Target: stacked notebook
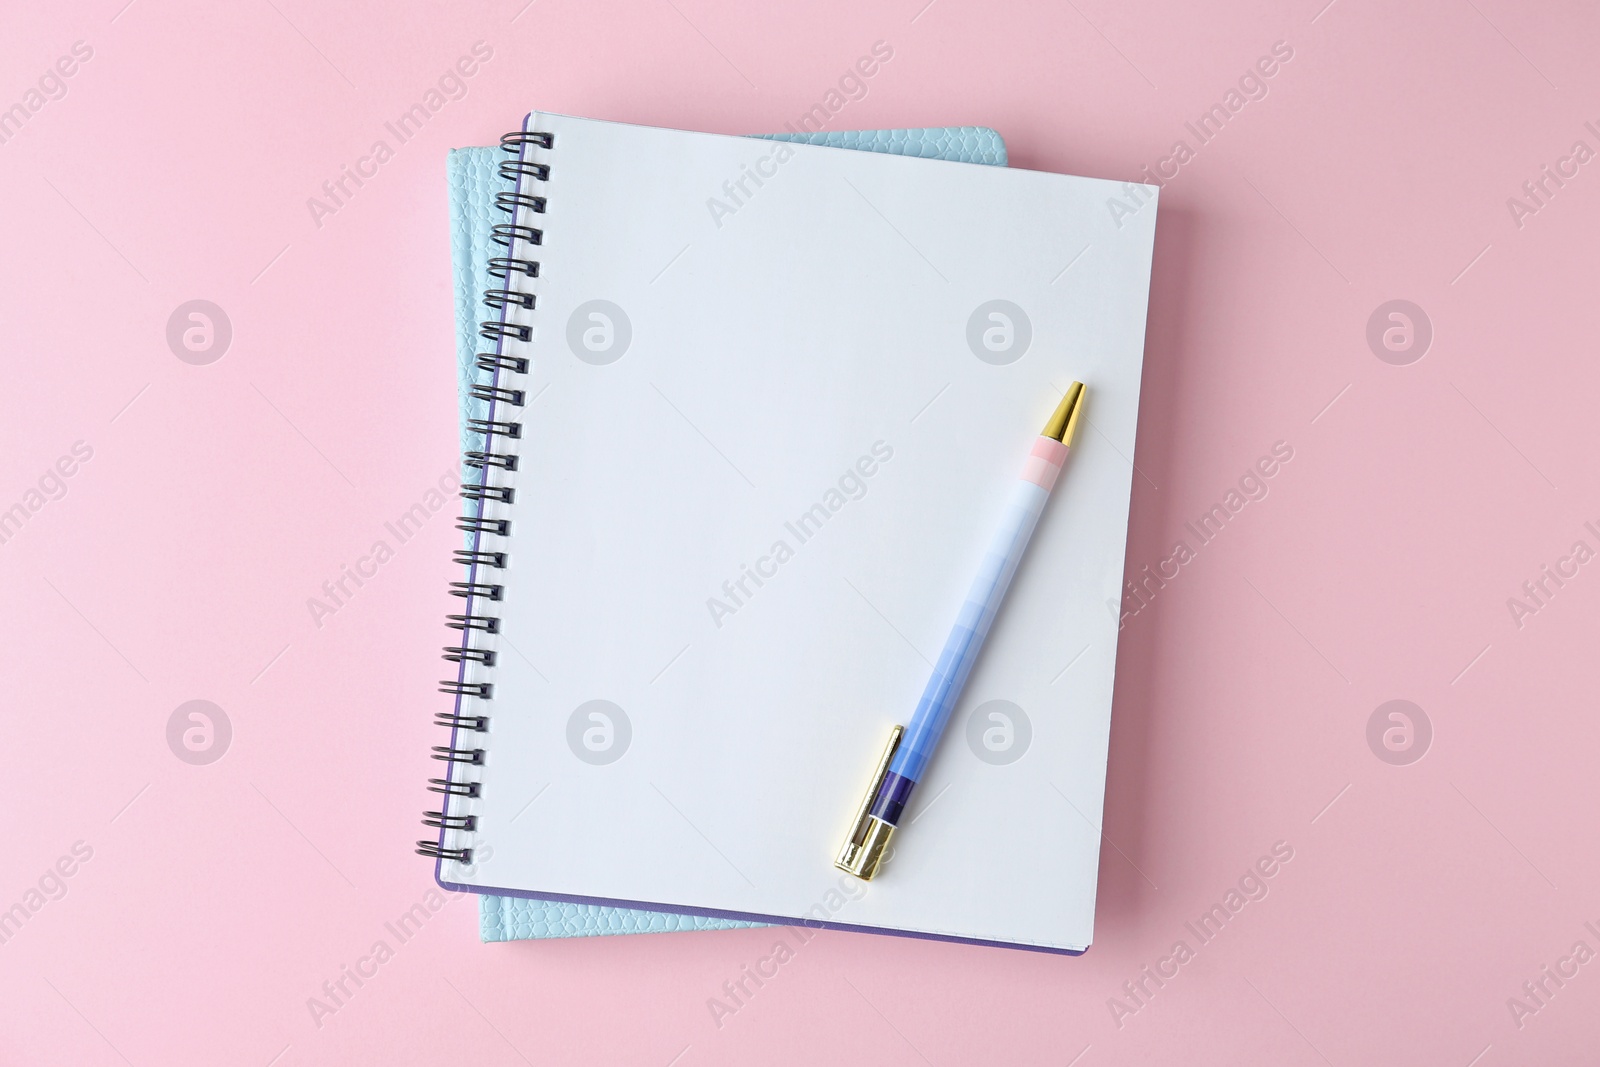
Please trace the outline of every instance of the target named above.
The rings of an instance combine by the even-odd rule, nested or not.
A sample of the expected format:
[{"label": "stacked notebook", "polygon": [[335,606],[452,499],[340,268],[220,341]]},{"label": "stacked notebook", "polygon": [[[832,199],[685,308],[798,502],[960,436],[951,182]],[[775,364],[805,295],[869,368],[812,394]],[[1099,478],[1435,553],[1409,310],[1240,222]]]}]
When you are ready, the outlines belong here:
[{"label": "stacked notebook", "polygon": [[[1078,952],[1091,941],[1116,625],[1100,606],[1120,589],[1146,300],[1156,191],[1140,187],[1132,214],[1121,184],[901,155],[650,129],[534,113],[490,174],[472,152],[453,156],[457,264],[484,281],[483,337],[465,370],[469,502],[453,693],[433,852],[443,885],[483,893],[486,937],[505,937],[508,917],[543,936],[764,922],[798,923]],[[830,866],[888,724],[906,720],[1019,458],[1069,380],[1089,383],[1090,423],[981,658],[889,871],[865,884]],[[1000,700],[1028,720],[1024,751],[998,764],[967,743],[967,714]],[[492,189],[498,222],[481,220]]]},{"label": "stacked notebook", "polygon": [[[447,162],[452,228],[452,255],[457,331],[458,398],[463,449],[479,448],[482,436],[468,429],[469,420],[485,417],[488,403],[473,396],[473,390],[490,386],[492,373],[477,366],[480,297],[489,258],[493,254],[492,227],[503,215],[494,207],[495,196],[504,190],[496,169],[504,155],[499,148],[475,147],[451,151]],[[481,936],[484,941],[497,941],[742,927],[760,924],[701,916],[493,894],[479,895]],[[842,131],[757,135],[768,139],[901,155],[1001,166],[1006,164],[1005,142],[995,130],[979,127],[948,127],[866,131]]]}]

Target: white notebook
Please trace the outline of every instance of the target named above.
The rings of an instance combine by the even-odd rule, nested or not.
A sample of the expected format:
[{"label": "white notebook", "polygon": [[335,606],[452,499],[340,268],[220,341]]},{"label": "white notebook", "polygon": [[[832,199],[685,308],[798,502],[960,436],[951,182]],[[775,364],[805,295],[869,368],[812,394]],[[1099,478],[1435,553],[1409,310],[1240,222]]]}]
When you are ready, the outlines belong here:
[{"label": "white notebook", "polygon": [[[1110,181],[601,122],[534,112],[506,155],[506,248],[490,284],[484,359],[500,367],[471,477],[455,671],[432,841],[447,888],[1079,952],[1092,940],[1110,714],[1157,190]],[[883,873],[863,884],[831,865],[892,724],[907,722],[1034,439],[1071,380],[1087,383],[1087,420]]]}]

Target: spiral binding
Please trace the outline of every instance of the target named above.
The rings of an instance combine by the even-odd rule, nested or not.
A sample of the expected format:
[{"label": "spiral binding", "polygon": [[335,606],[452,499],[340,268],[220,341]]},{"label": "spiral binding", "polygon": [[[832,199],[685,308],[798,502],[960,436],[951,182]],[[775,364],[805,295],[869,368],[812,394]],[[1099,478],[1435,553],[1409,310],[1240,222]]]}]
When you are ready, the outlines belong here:
[{"label": "spiral binding", "polygon": [[517,455],[496,449],[522,436],[514,410],[525,405],[525,391],[515,387],[511,376],[527,374],[529,361],[503,351],[508,341],[531,341],[532,326],[510,319],[511,310],[533,311],[537,295],[514,287],[518,281],[539,277],[539,262],[518,254],[520,245],[542,246],[543,232],[525,217],[545,213],[546,198],[527,191],[532,183],[549,181],[550,164],[527,159],[529,149],[552,149],[555,138],[550,133],[521,131],[501,137],[500,146],[511,158],[500,162],[498,173],[513,188],[496,194],[494,203],[511,221],[493,226],[491,237],[506,253],[489,259],[488,274],[500,283],[483,290],[483,303],[499,317],[480,322],[480,336],[493,344],[493,351],[477,354],[476,367],[491,374],[490,383],[474,385],[469,395],[488,404],[484,418],[468,419],[468,428],[483,438],[482,448],[464,452],[464,464],[480,473],[476,482],[463,482],[460,493],[466,505],[456,527],[470,535],[470,548],[454,551],[454,560],[466,568],[466,581],[451,582],[451,594],[465,600],[463,613],[447,615],[447,624],[462,633],[458,644],[443,648],[443,659],[457,665],[456,677],[439,682],[440,691],[454,696],[452,710],[435,712],[435,724],[450,729],[448,744],[433,747],[432,757],[445,763],[445,777],[429,779],[428,789],[444,796],[440,810],[424,812],[423,825],[439,830],[436,839],[417,841],[416,852],[434,859],[470,863],[473,849],[452,836],[476,830],[477,815],[450,808],[480,797],[480,781],[466,776],[484,763],[485,751],[472,737],[487,732],[490,718],[471,702],[492,700],[494,684],[481,676],[497,662],[494,650],[472,645],[473,634],[498,634],[500,616],[488,613],[503,599],[504,587],[493,579],[493,573],[506,567],[506,552],[485,543],[487,538],[509,536],[510,521],[489,511],[514,502],[514,489],[503,478],[517,469]]}]

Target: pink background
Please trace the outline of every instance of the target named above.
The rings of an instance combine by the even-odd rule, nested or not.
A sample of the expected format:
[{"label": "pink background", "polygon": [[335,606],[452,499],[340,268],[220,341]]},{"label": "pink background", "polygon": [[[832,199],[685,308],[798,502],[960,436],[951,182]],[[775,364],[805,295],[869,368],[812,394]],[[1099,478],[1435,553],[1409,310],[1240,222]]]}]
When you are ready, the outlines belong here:
[{"label": "pink background", "polygon": [[[60,857],[75,873],[0,949],[0,1062],[33,1064],[802,1063],[860,1056],[891,1063],[1499,1064],[1592,1062],[1600,1031],[1600,962],[1588,962],[1535,1013],[1516,1019],[1506,1002],[1600,927],[1593,694],[1600,564],[1588,563],[1519,627],[1506,602],[1600,523],[1594,312],[1600,164],[1589,163],[1518,225],[1506,200],[1592,134],[1600,12],[1588,5],[1483,0],[1185,3],[829,3],[781,11],[715,0],[404,5],[113,0],[79,6],[11,5],[0,18],[0,108],[18,101],[79,40],[94,52],[0,149],[1,264],[0,510],[21,502],[77,440],[94,452],[0,549],[8,845],[0,862],[0,909],[22,901]],[[383,928],[431,890],[430,864],[410,853],[424,805],[454,530],[442,511],[320,629],[305,604],[454,464],[456,441],[444,152],[512,129],[528,108],[732,133],[776,129],[804,114],[879,39],[895,54],[829,128],[992,124],[1018,166],[1131,179],[1184,138],[1196,152],[1162,194],[1128,567],[1152,565],[1279,440],[1294,457],[1123,631],[1095,948],[1077,959],[867,936],[822,934],[719,1028],[706,1004],[774,941],[758,930],[482,946],[472,901],[452,901],[402,945]],[[479,40],[493,57],[339,212],[315,224],[306,205]],[[221,305],[234,329],[225,357],[204,367],[177,360],[164,337],[169,314],[196,297]],[[1420,304],[1435,334],[1421,361],[1391,366],[1367,346],[1367,318],[1391,298]],[[1389,699],[1415,701],[1434,727],[1424,759],[1395,767],[1368,748],[1367,719]],[[167,747],[168,717],[193,698],[224,708],[234,735],[221,761],[192,767]],[[1294,56],[1208,145],[1184,129],[1281,40]],[[1185,930],[1280,840],[1294,856],[1209,945]],[[396,952],[319,1027],[306,1002],[384,938]],[[1107,1003],[1182,938],[1196,953],[1133,1015]]]}]

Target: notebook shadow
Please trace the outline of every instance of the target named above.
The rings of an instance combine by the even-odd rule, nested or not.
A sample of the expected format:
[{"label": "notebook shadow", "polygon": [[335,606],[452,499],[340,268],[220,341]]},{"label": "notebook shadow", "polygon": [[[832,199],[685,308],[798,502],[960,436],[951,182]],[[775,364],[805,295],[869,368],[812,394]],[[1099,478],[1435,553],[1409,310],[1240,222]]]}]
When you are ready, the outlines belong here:
[{"label": "notebook shadow", "polygon": [[[1162,858],[1151,850],[1148,817],[1152,786],[1152,745],[1170,708],[1162,703],[1164,658],[1161,653],[1171,643],[1164,614],[1154,605],[1135,616],[1124,616],[1118,644],[1096,914],[1096,940],[1111,940],[1121,928],[1134,927],[1160,889]],[[1167,480],[1183,430],[1196,420],[1186,386],[1187,358],[1193,346],[1187,332],[1200,219],[1193,211],[1162,206],[1156,231],[1126,560],[1125,580],[1168,555],[1173,495]]]}]

